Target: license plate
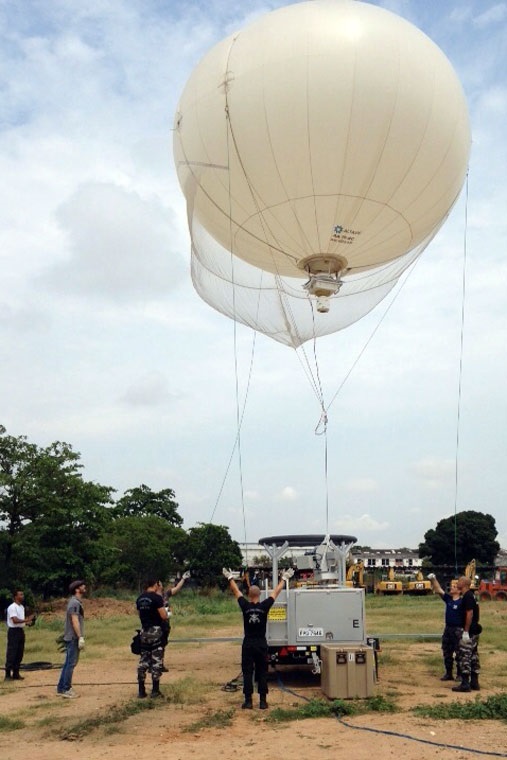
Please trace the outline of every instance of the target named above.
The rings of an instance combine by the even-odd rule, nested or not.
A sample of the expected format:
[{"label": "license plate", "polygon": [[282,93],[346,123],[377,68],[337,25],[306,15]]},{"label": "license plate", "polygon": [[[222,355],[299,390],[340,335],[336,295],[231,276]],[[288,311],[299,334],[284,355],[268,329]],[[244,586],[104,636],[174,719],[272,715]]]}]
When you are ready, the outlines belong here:
[{"label": "license plate", "polygon": [[298,638],[308,638],[323,637],[324,633],[323,628],[313,628],[307,627],[305,628],[299,628],[298,633]]}]

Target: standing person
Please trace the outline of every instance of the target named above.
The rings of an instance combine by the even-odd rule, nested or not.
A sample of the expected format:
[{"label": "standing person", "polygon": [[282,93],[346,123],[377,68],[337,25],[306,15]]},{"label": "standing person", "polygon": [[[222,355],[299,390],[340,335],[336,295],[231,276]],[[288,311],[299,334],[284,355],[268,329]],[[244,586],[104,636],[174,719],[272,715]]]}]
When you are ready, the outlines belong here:
[{"label": "standing person", "polygon": [[83,606],[81,601],[86,592],[86,584],[84,580],[76,580],[70,584],[69,589],[71,596],[67,605],[63,638],[66,649],[66,656],[57,687],[57,694],[65,698],[74,698],[78,697],[72,687],[73,671],[78,662],[80,651],[84,649],[85,644],[84,633],[84,613]]},{"label": "standing person", "polygon": [[7,641],[5,671],[5,680],[24,680],[19,672],[24,653],[25,639],[25,625],[31,624],[34,619],[34,615],[25,618],[24,597],[24,592],[20,589],[15,589],[13,596],[13,601],[7,609]]},{"label": "standing person", "polygon": [[449,593],[444,592],[437,579],[435,574],[431,573],[427,576],[431,583],[433,592],[439,595],[445,604],[445,625],[442,637],[442,648],[445,672],[440,680],[445,681],[449,681],[453,680],[453,664],[456,659],[463,630],[461,609],[462,601],[461,593],[457,587],[457,581],[452,580],[450,584],[450,589]]},{"label": "standing person", "polygon": [[155,579],[148,579],[144,585],[144,592],[136,599],[136,607],[138,611],[142,628],[140,636],[141,640],[141,653],[137,671],[138,683],[138,697],[143,698],[147,696],[145,685],[146,675],[149,671],[152,679],[152,697],[160,697],[161,693],[159,688],[160,680],[163,670],[163,656],[164,652],[163,637],[163,625],[167,623],[168,617],[163,598],[159,592],[159,582]]},{"label": "standing person", "polygon": [[461,611],[463,632],[458,649],[458,665],[461,679],[461,683],[451,690],[458,692],[480,691],[479,678],[480,666],[478,650],[479,638],[482,628],[479,622],[479,606],[471,589],[471,579],[462,575],[458,580],[457,586],[462,595]]},{"label": "standing person", "polygon": [[[176,595],[182,588],[186,580],[190,578],[191,574],[190,571],[185,571],[177,584],[173,587],[167,589],[164,593],[162,581],[158,581],[157,586],[157,591],[163,598],[167,614],[167,620],[161,620],[163,653],[163,660],[164,660],[165,651],[170,633],[171,627],[170,620],[172,613],[169,601],[171,597]],[[162,660],[162,672],[168,672],[168,670]]]},{"label": "standing person", "polygon": [[248,599],[245,598],[236,583],[233,572],[229,569],[223,567],[223,575],[228,579],[230,587],[243,613],[244,629],[244,638],[242,646],[242,665],[244,701],[242,709],[252,709],[253,682],[254,668],[258,687],[260,709],[267,709],[268,705],[266,699],[268,691],[267,678],[268,667],[267,663],[268,651],[266,636],[267,617],[269,611],[285,584],[294,574],[294,569],[290,568],[282,573],[281,579],[278,584],[264,601],[260,602],[260,588],[255,585],[251,585],[248,590]]}]

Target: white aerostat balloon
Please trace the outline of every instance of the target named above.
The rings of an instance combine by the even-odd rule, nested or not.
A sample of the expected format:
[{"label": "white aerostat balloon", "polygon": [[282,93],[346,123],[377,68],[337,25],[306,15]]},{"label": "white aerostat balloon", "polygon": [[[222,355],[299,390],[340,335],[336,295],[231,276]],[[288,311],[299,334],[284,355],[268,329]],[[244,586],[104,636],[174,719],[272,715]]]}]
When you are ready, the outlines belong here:
[{"label": "white aerostat balloon", "polygon": [[439,48],[415,26],[382,8],[355,0],[312,0],[273,11],[214,46],[195,68],[183,92],[175,117],[174,154],[180,183],[186,198],[192,243],[192,277],[199,295],[216,309],[288,345],[297,346],[310,338],[339,330],[365,315],[389,292],[408,265],[422,252],[448,215],[461,190],[467,170],[471,139],[467,108],[462,89],[453,67]]}]

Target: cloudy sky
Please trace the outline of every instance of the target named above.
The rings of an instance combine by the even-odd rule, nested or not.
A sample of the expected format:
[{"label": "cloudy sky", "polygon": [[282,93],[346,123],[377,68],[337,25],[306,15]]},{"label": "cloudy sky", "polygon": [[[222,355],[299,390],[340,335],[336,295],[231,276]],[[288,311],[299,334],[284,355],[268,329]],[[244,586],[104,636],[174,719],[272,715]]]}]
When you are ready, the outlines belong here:
[{"label": "cloudy sky", "polygon": [[[374,0],[418,25],[442,48],[457,70],[470,107],[473,141],[468,184],[447,222],[408,277],[374,312],[352,327],[317,342],[317,356],[329,415],[325,477],[325,437],[315,434],[321,411],[303,368],[303,355],[239,327],[235,355],[233,323],[204,304],[193,291],[189,271],[189,237],[184,204],[172,160],[172,123],[180,93],[195,64],[212,45],[257,16],[287,3],[277,0],[22,0],[0,0],[0,195],[0,421],[11,435],[25,435],[40,446],[64,439],[81,453],[85,477],[124,491],[139,484],[174,489],[186,527],[211,520],[227,526],[239,542],[280,533],[331,532],[354,534],[362,545],[416,547],[427,530],[456,510],[475,509],[494,515],[502,545],[507,547],[507,405],[505,389],[507,374],[507,156],[507,2],[490,0]],[[245,400],[240,453],[234,447]],[[464,261],[465,281],[463,349],[461,354]]]}]

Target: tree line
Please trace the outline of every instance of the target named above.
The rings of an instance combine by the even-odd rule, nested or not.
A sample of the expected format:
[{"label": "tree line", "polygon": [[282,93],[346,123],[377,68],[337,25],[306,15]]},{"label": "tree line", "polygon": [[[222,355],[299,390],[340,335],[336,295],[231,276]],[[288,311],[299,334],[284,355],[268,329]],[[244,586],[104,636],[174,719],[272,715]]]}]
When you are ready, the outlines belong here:
[{"label": "tree line", "polygon": [[137,589],[144,578],[154,576],[166,579],[189,567],[201,585],[212,586],[220,582],[222,566],[240,566],[242,559],[239,544],[230,537],[228,527],[201,522],[188,530],[182,529],[183,522],[173,489],[153,490],[145,484],[129,489],[117,499],[114,488],[83,479],[80,455],[67,443],[57,441],[44,448],[32,443],[24,436],[11,436],[0,424],[0,593],[4,595],[17,585],[44,599],[65,594],[70,580],[83,577],[91,586]]},{"label": "tree line", "polygon": [[[155,576],[166,579],[185,569],[191,569],[193,576],[201,586],[211,587],[223,584],[222,566],[241,568],[242,558],[239,544],[232,539],[226,526],[201,523],[185,531],[174,491],[170,488],[154,491],[145,484],[129,489],[118,499],[113,488],[83,479],[79,454],[69,444],[57,441],[44,448],[29,442],[25,436],[11,436],[0,424],[0,597],[5,597],[16,584],[43,598],[65,594],[70,580],[82,577],[93,587],[137,589],[146,577]],[[467,510],[440,521],[425,533],[424,540],[419,546],[419,557],[425,558],[424,567],[445,566],[463,567],[473,558],[479,566],[492,566],[499,549],[495,518],[479,511]]]}]

